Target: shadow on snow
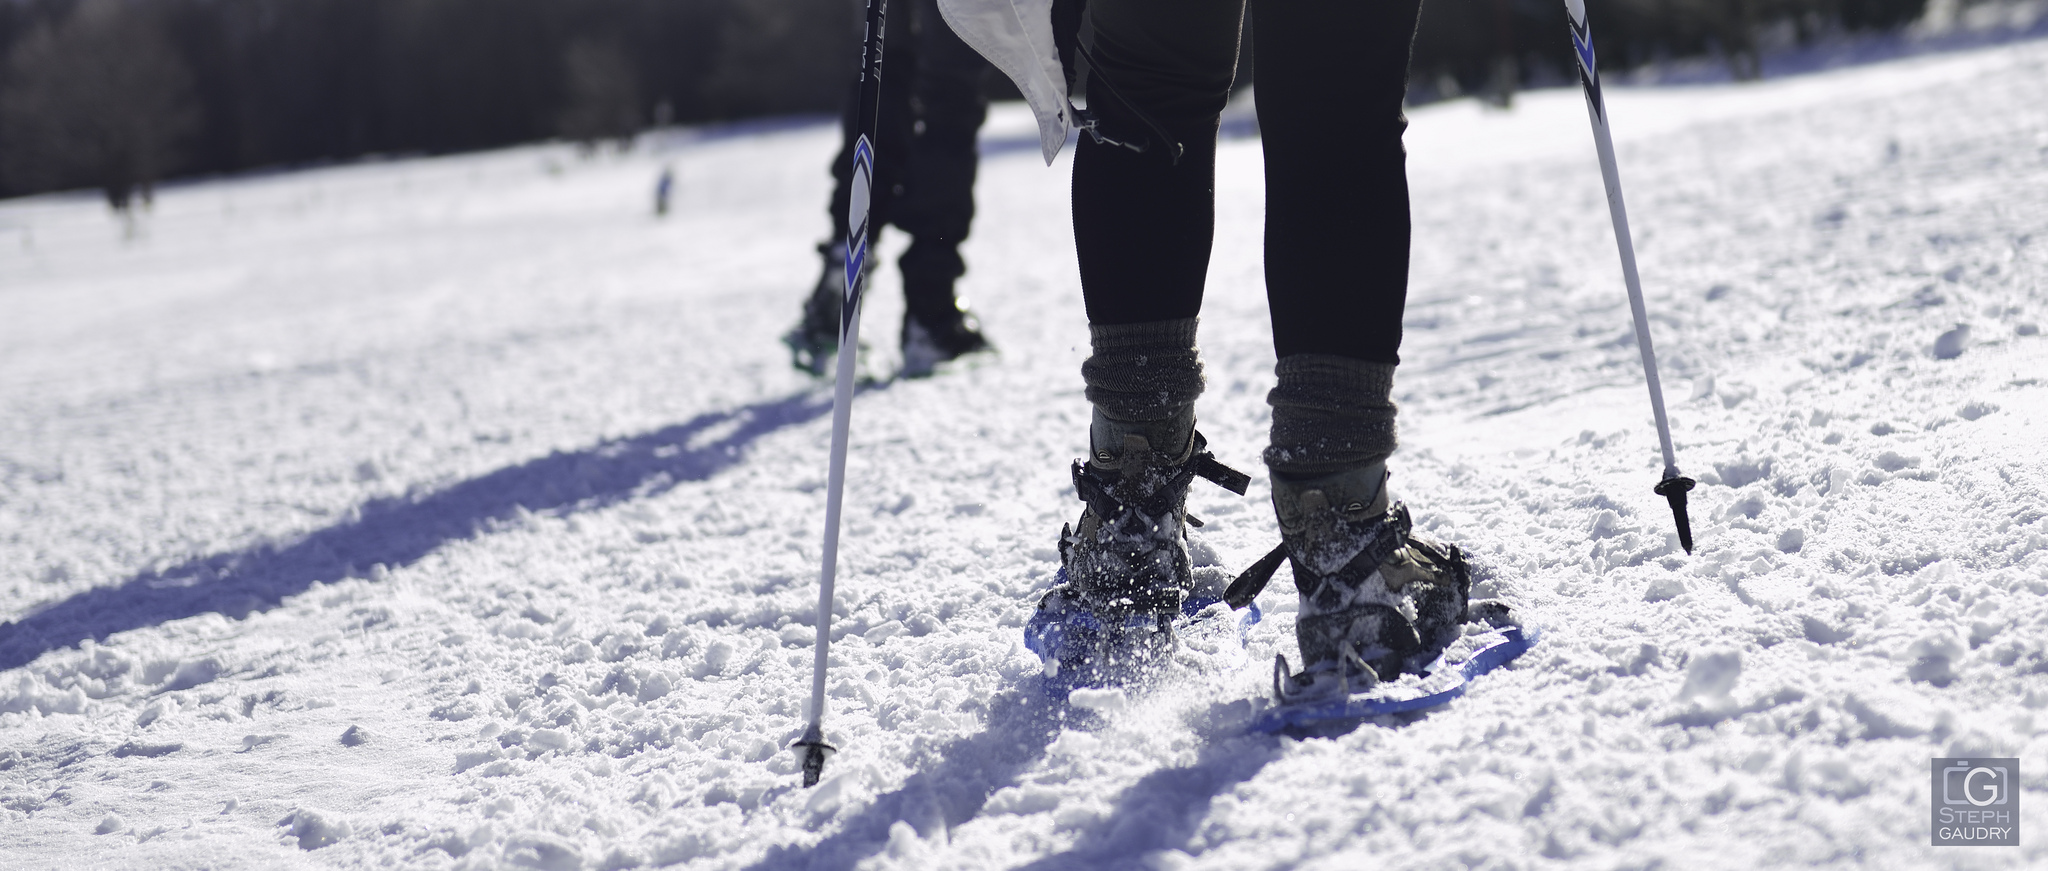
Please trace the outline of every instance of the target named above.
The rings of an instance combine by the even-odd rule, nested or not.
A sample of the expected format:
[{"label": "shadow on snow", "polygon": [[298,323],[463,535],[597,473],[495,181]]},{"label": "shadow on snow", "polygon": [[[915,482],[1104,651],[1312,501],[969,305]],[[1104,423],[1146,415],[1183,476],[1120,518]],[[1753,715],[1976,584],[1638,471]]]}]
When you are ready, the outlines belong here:
[{"label": "shadow on snow", "polygon": [[582,512],[661,493],[681,483],[704,480],[744,459],[749,445],[766,434],[830,414],[831,399],[809,390],[733,410],[701,414],[690,421],[635,436],[608,440],[576,452],[557,452],[424,494],[374,500],[359,507],[347,521],[314,532],[288,545],[267,544],[192,559],[172,567],[140,573],[118,585],[95,588],[37,610],[14,622],[0,626],[0,671],[25,665],[47,651],[203,613],[220,613],[236,620],[276,607],[283,598],[302,592],[315,581],[367,576],[374,566],[408,566],[445,544],[474,537],[526,512]]},{"label": "shadow on snow", "polygon": [[[993,792],[1011,784],[1044,754],[1065,724],[1069,706],[1048,696],[1029,678],[1022,685],[996,695],[989,704],[987,730],[950,743],[936,752],[937,763],[912,775],[901,788],[881,796],[839,825],[837,831],[811,847],[777,846],[747,871],[844,871],[886,848],[892,827],[898,820],[909,824],[923,838],[937,836],[978,816]],[[826,777],[835,774],[828,761]]]},{"label": "shadow on snow", "polygon": [[[881,796],[816,845],[777,847],[746,871],[846,871],[889,848],[891,826],[902,820],[922,838],[946,837],[946,832],[977,817],[995,792],[1014,783],[1040,759],[1065,727],[1087,728],[1088,716],[1073,722],[1066,703],[1050,700],[1028,679],[1026,685],[998,695],[990,705],[988,730],[949,744],[936,753],[937,764],[912,775],[902,788]],[[1218,703],[1204,720],[1217,725],[1202,730],[1203,750],[1192,765],[1153,771],[1126,788],[1110,811],[1080,835],[1071,848],[1018,867],[1018,871],[1111,871],[1144,866],[1150,853],[1187,848],[1196,842],[1215,798],[1256,777],[1266,766],[1284,756],[1284,742],[1276,735],[1242,732],[1242,717],[1226,715]],[[1430,718],[1431,710],[1330,723],[1319,728],[1285,730],[1284,734],[1297,739],[1341,737],[1369,724],[1396,730]],[[786,785],[775,793],[797,789]]]},{"label": "shadow on snow", "polygon": [[1204,745],[1197,761],[1190,766],[1157,770],[1141,778],[1124,791],[1113,808],[1067,850],[1019,867],[1019,871],[1078,871],[1082,869],[1125,869],[1144,866],[1149,852],[1186,848],[1195,838],[1216,797],[1249,780],[1281,755],[1281,742],[1273,736],[1253,735],[1213,739]]}]

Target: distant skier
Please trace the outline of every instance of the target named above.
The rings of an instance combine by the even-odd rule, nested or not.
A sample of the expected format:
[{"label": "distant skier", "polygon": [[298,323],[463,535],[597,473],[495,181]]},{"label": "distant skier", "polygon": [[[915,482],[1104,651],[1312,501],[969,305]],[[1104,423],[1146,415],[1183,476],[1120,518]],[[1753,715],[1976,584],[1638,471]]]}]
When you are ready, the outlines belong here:
[{"label": "distant skier", "polygon": [[[904,373],[913,376],[929,374],[937,364],[990,347],[978,324],[955,295],[955,282],[966,270],[958,250],[969,231],[974,211],[973,185],[978,166],[977,133],[988,111],[983,89],[990,67],[943,23],[934,0],[888,0],[885,65],[875,147],[878,154],[869,218],[875,228],[892,224],[913,236],[912,245],[898,261],[904,285],[906,312],[901,334]],[[833,222],[833,237],[819,246],[825,264],[797,326],[785,338],[797,366],[822,376],[835,358],[843,296],[845,247],[858,88],[856,77],[847,103],[842,150],[830,164],[836,183],[828,208]]]},{"label": "distant skier", "polygon": [[[1301,601],[1296,633],[1305,668],[1277,682],[1287,701],[1327,697],[1425,667],[1460,631],[1468,613],[1469,573],[1461,551],[1416,533],[1407,507],[1389,496],[1387,461],[1397,446],[1392,384],[1402,332],[1410,241],[1402,104],[1420,0],[1367,3],[1252,0],[1259,114],[1267,184],[1265,271],[1278,367],[1267,461],[1279,524]],[[1195,403],[1205,384],[1196,335],[1214,227],[1214,173],[1218,120],[1233,81],[1245,0],[1094,0],[1086,7],[1089,113],[1074,161],[1071,210],[1093,351],[1080,373],[1093,409],[1088,458],[1071,469],[1085,511],[1059,538],[1063,581],[1043,597],[1028,629],[1034,648],[1062,669],[1148,661],[1171,649],[1173,619],[1180,616],[1193,591],[1185,502],[1192,478],[1205,477],[1241,492],[1246,479],[1216,463],[1196,429]],[[1005,0],[949,0],[948,17],[1029,95],[1058,89],[1032,77],[1033,65],[1053,64],[1045,47],[1004,19]],[[1035,101],[1050,156],[1070,109]],[[1065,55],[1075,30],[1060,25],[1054,35]],[[1476,605],[1471,612],[1505,620],[1504,607]],[[1054,22],[1078,20],[1063,0]],[[1269,577],[1282,551],[1261,563]]]},{"label": "distant skier", "polygon": [[674,182],[672,166],[664,166],[655,186],[655,215],[664,216],[668,213],[671,194]]}]

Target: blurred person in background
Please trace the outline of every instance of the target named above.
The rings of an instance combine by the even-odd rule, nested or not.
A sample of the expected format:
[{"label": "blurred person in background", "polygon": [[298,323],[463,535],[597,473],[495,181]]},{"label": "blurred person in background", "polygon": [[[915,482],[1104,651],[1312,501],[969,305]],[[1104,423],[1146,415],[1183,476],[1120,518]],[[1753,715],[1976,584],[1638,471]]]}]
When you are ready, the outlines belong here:
[{"label": "blurred person in background", "polygon": [[[955,290],[955,282],[966,270],[958,248],[968,234],[974,211],[973,185],[978,166],[977,133],[987,114],[987,98],[983,92],[991,67],[947,27],[934,0],[889,0],[886,13],[888,34],[875,148],[878,155],[871,197],[871,247],[877,244],[880,228],[891,224],[913,236],[911,246],[898,261],[907,305],[901,335],[904,375],[915,377],[929,374],[937,364],[991,347]],[[832,238],[819,245],[824,267],[797,325],[784,339],[792,351],[794,365],[815,375],[825,375],[836,353],[844,289],[844,264],[851,182],[851,155],[857,138],[859,77],[855,73],[844,112],[842,149],[830,166],[836,183],[828,208],[833,224]]]}]

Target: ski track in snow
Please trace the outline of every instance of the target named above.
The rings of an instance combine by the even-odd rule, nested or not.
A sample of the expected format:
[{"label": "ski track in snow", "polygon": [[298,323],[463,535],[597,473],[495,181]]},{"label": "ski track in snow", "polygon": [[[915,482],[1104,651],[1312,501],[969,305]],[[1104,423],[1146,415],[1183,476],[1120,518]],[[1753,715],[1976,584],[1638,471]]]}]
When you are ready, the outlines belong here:
[{"label": "ski track in snow", "polygon": [[[1582,102],[1575,89],[1524,94],[1507,114],[1460,102],[1416,110],[1409,138],[1416,230],[1395,483],[1425,526],[1475,554],[1481,594],[1506,597],[1547,630],[1541,645],[1446,709],[1311,739],[1241,735],[1276,652],[1293,655],[1291,583],[1275,582],[1243,663],[1191,645],[1165,686],[1066,708],[1043,699],[1018,629],[1056,570],[1055,533],[1078,512],[1066,465],[1084,446],[1086,336],[1067,220],[1067,174],[1020,153],[985,162],[965,288],[1003,353],[927,380],[870,385],[856,406],[829,694],[834,756],[820,788],[800,790],[792,752],[807,700],[830,394],[790,370],[777,340],[813,279],[834,129],[819,125],[582,160],[555,145],[187,184],[168,188],[132,243],[86,195],[0,202],[0,620],[0,851],[9,867],[1069,868],[2040,867],[2048,854],[2048,308],[2048,43],[2032,42],[1747,85],[1608,91],[1631,217],[1701,549],[1684,556],[1654,485],[1660,466]],[[1249,139],[1221,148],[1217,243],[1202,334],[1209,374],[1202,427],[1223,461],[1258,472],[1272,362],[1260,275],[1261,155]],[[2023,848],[1928,848],[1927,758],[2021,755]],[[1202,572],[1236,571],[1277,540],[1261,474],[1248,498],[1197,484]],[[890,372],[901,305],[893,266],[883,266],[865,318],[868,372]],[[677,169],[675,213],[658,222],[645,202],[661,163]]]}]

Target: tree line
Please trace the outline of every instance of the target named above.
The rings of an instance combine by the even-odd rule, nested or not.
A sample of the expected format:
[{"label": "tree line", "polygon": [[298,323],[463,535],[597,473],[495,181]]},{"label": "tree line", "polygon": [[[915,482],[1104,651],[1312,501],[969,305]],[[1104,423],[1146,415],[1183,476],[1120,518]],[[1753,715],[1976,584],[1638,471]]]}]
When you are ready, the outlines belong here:
[{"label": "tree line", "polygon": [[[651,124],[688,123],[776,114],[838,111],[857,58],[861,0],[0,0],[0,197],[80,187],[103,187],[118,208],[161,178],[395,153],[440,153],[554,138],[590,143],[627,136]],[[1720,53],[1739,76],[1755,75],[1756,34],[1768,27],[1794,26],[1800,35],[1898,26],[1919,18],[1927,0],[1589,0],[1606,68],[1623,68],[1654,59]],[[1413,58],[1419,97],[1491,88],[1505,93],[1524,81],[1568,78],[1571,62],[1559,0],[1427,0]]]},{"label": "tree line", "polygon": [[846,0],[0,0],[0,196],[74,187],[133,185],[179,173],[217,172],[388,153],[451,152],[561,136],[586,142],[622,136],[653,123],[834,110],[857,54],[857,10]]},{"label": "tree line", "polygon": [[[1928,0],[1585,0],[1603,70],[1628,70],[1656,61],[1712,57],[1726,63],[1733,78],[1744,80],[1761,76],[1760,38],[1773,32],[1801,45],[1829,35],[1894,30],[1918,20],[1925,14]],[[1425,0],[1411,67],[1411,97],[1455,96],[1460,92],[1503,96],[1525,83],[1576,80],[1576,66],[1566,35],[1566,17],[1562,0]]]}]

